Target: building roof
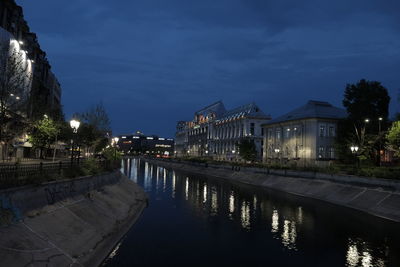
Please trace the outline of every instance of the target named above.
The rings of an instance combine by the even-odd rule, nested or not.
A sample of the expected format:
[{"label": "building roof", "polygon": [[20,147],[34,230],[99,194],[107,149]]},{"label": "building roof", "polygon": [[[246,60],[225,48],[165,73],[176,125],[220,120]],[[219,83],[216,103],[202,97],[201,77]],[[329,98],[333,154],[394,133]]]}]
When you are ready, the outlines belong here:
[{"label": "building roof", "polygon": [[226,111],[225,107],[222,101],[218,101],[214,103],[199,110],[195,112],[195,115],[202,115],[205,117],[211,113],[214,113],[216,116],[218,118],[223,115]]},{"label": "building roof", "polygon": [[337,119],[341,119],[347,117],[347,113],[344,109],[336,107],[327,102],[310,100],[307,104],[293,110],[281,116],[269,121],[265,125],[275,124],[283,122],[303,119],[314,118]]},{"label": "building roof", "polygon": [[219,120],[223,120],[236,119],[244,117],[250,117],[264,119],[270,119],[270,116],[265,114],[255,103],[250,103],[233,109],[226,112],[225,112]]}]

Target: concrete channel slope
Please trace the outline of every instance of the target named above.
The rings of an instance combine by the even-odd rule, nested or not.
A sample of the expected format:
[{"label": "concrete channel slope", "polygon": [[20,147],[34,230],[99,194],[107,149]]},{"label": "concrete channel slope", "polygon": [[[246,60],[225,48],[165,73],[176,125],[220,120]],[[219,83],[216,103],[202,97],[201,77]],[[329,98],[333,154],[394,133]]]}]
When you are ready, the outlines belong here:
[{"label": "concrete channel slope", "polygon": [[400,182],[398,181],[373,178],[315,173],[278,170],[269,170],[261,168],[242,168],[234,170],[228,165],[219,165],[199,163],[195,164],[191,163],[169,161],[165,160],[160,160],[144,159],[150,162],[162,166],[184,172],[220,178],[232,181],[269,188],[285,192],[304,197],[312,198],[347,207],[354,209],[396,222],[400,222]]},{"label": "concrete channel slope", "polygon": [[1,217],[0,238],[0,266],[99,266],[137,219],[147,205],[147,197],[145,193],[140,187],[124,176],[119,172],[90,177],[48,183],[37,186],[32,186],[0,191],[0,213]]}]

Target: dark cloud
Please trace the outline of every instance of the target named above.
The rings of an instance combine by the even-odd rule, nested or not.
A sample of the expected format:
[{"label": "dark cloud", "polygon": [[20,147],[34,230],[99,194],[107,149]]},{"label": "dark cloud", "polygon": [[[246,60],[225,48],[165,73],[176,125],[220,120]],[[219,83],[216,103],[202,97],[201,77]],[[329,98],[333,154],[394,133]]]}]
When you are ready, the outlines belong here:
[{"label": "dark cloud", "polygon": [[364,0],[345,1],[311,0],[307,1],[227,0],[180,1],[176,0],[122,1],[97,0],[93,1],[52,1],[48,0],[20,1],[31,29],[38,34],[41,45],[45,49],[63,88],[63,102],[67,116],[86,108],[91,104],[102,101],[110,112],[114,130],[118,133],[129,132],[140,129],[147,133],[173,136],[175,121],[190,118],[195,110],[222,98],[228,108],[253,101],[259,104],[265,112],[276,116],[302,104],[309,99],[322,99],[340,106],[345,85],[363,78],[380,81],[388,88],[393,99],[391,108],[392,114],[397,110],[396,98],[400,80],[398,73],[400,65],[400,2],[391,0],[382,1]]}]

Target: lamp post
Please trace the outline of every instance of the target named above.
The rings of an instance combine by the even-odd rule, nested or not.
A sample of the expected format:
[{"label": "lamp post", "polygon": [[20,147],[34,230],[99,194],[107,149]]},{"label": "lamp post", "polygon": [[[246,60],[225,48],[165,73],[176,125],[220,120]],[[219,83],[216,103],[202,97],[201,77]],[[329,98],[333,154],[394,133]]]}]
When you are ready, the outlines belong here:
[{"label": "lamp post", "polygon": [[114,137],[113,139],[114,143],[114,149],[115,147],[114,152],[114,160],[116,160],[117,154],[117,148],[119,139],[118,137]]},{"label": "lamp post", "polygon": [[378,158],[379,162],[379,166],[381,166],[381,151],[382,147],[381,142],[381,123],[383,119],[384,118],[380,117],[378,119],[378,127],[379,125],[378,131],[379,145]]},{"label": "lamp post", "polygon": [[279,148],[275,148],[274,151],[275,152],[277,156],[276,155],[277,160],[277,164],[279,159],[279,155],[280,149]]},{"label": "lamp post", "polygon": [[74,119],[73,118],[70,122],[70,127],[72,128],[73,132],[73,134],[71,142],[71,166],[73,165],[74,151],[74,142],[75,136],[77,133],[78,129],[80,125],[80,122]]},{"label": "lamp post", "polygon": [[356,161],[358,168],[359,166],[359,161],[357,157],[357,153],[359,149],[359,147],[357,146],[351,146],[350,149],[353,155],[354,153]]}]

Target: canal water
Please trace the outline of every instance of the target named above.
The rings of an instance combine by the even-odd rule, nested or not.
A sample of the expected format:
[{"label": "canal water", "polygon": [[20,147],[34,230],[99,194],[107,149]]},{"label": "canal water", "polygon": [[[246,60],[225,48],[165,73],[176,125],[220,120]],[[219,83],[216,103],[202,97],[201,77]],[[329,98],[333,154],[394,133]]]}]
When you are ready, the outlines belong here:
[{"label": "canal water", "polygon": [[346,266],[350,267],[361,266],[400,266],[400,230],[399,225],[352,210],[318,201],[294,196],[285,193],[224,181],[219,179],[190,175],[148,163],[139,159],[123,160],[122,171],[131,179],[143,187],[149,196],[149,206],[138,221],[116,247],[105,262],[103,266],[308,266]]}]

